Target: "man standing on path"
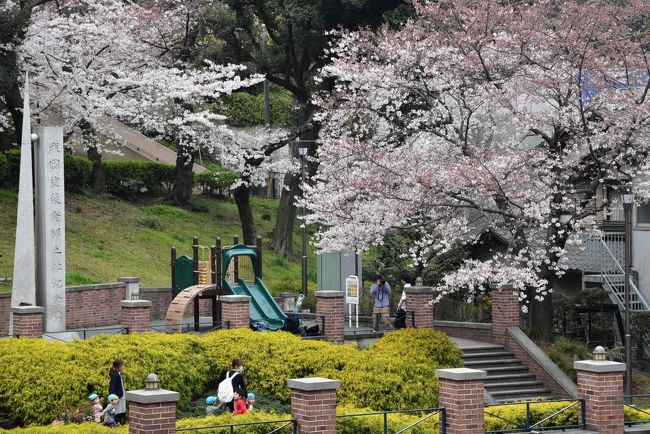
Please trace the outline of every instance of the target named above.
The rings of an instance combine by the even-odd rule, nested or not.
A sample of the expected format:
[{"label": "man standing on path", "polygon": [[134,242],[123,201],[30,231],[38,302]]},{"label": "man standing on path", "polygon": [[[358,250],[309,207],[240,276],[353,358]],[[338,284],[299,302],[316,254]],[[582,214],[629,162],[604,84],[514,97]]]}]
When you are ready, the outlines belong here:
[{"label": "man standing on path", "polygon": [[385,326],[389,320],[389,310],[391,289],[390,285],[386,282],[380,274],[377,274],[374,279],[375,283],[372,284],[370,291],[374,298],[372,331],[375,332],[378,330],[378,323],[380,319]]}]

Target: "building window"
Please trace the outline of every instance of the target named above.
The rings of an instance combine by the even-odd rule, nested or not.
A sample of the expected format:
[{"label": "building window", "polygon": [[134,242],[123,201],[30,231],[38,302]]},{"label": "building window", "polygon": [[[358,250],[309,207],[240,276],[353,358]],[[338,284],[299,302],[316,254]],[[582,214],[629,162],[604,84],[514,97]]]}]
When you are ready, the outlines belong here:
[{"label": "building window", "polygon": [[650,203],[646,203],[638,206],[637,211],[637,224],[650,226]]}]

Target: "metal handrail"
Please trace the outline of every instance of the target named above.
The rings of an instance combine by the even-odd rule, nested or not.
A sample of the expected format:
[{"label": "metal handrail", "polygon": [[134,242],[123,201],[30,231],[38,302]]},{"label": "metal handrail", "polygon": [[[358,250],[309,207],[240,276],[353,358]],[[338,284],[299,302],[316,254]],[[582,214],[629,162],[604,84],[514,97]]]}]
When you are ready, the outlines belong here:
[{"label": "metal handrail", "polygon": [[[573,428],[586,429],[586,408],[584,399],[570,400],[565,400],[559,399],[557,400],[528,401],[491,405],[487,405],[483,408],[502,406],[522,405],[525,404],[526,412],[526,420],[524,426],[519,426],[516,421],[510,420],[485,410],[485,414],[512,424],[514,428],[502,430],[486,431],[486,434],[513,432],[527,432],[532,431],[538,426],[560,414],[578,405],[580,406],[580,412],[578,418],[578,423],[575,425],[566,425],[547,427],[543,429],[551,428],[562,429]],[[554,413],[537,422],[533,423],[531,409],[531,404],[544,404],[553,402],[569,402],[570,404],[560,409]]]},{"label": "metal handrail", "polygon": [[440,425],[440,434],[446,434],[446,412],[444,408],[424,408],[420,409],[396,410],[391,410],[372,412],[336,415],[336,419],[367,416],[383,415],[383,433],[388,434],[388,414],[421,413],[425,412],[429,413],[417,421],[398,431],[394,434],[401,434],[427,420],[439,413],[440,413],[439,425]]},{"label": "metal handrail", "polygon": [[228,326],[228,322],[221,323],[214,326],[212,321],[208,322],[203,322],[199,323],[199,327],[206,326],[213,326],[207,330],[196,332],[192,330],[195,326],[195,323],[186,323],[168,324],[150,325],[149,330],[159,332],[165,332],[167,328],[171,328],[178,327],[182,334],[184,328],[188,330],[184,333],[197,333],[201,334],[206,333],[217,330],[225,329],[229,328]]},{"label": "metal handrail", "polygon": [[[601,273],[604,279],[606,279],[610,276],[625,276],[625,271],[607,245],[602,236],[601,235],[600,241],[605,250],[603,251],[607,253],[606,257],[608,256],[611,263],[615,265],[618,272],[617,274],[612,273],[601,268]],[[629,285],[630,291],[635,294],[639,301],[642,303],[644,310],[650,310],[650,307],[643,296],[634,283],[630,278]],[[608,281],[607,284],[613,283]]]},{"label": "metal handrail", "polygon": [[[624,407],[627,407],[644,414],[650,416],[650,412],[646,410],[637,407],[635,403],[628,404],[628,402],[633,402],[634,398],[650,398],[650,394],[637,394],[633,395],[624,395]],[[629,427],[630,426],[642,424],[646,424],[650,423],[650,418],[642,420],[634,421],[624,421],[624,425]]]},{"label": "metal handrail", "polygon": [[[101,334],[109,334],[113,335],[124,334],[129,334],[130,330],[129,327],[117,326],[110,327],[101,327],[81,329],[72,329],[60,331],[52,332],[44,332],[43,335],[58,341],[67,342],[66,340],[60,339],[53,335],[59,334],[70,333],[75,333],[79,334],[81,339],[84,340],[90,337],[95,336]],[[87,336],[88,332],[96,332],[91,336]],[[111,333],[103,333],[109,331],[116,331]]]},{"label": "metal handrail", "polygon": [[239,427],[252,426],[266,425],[273,424],[282,423],[285,424],[272,430],[267,434],[272,434],[277,432],[280,430],[290,426],[292,427],[292,434],[298,434],[298,429],[297,422],[294,418],[290,420],[278,420],[268,421],[250,422],[235,424],[226,424],[206,426],[185,428],[176,428],[176,432],[185,431],[196,431],[206,429],[213,429],[228,428],[231,434],[235,432],[235,429]]}]

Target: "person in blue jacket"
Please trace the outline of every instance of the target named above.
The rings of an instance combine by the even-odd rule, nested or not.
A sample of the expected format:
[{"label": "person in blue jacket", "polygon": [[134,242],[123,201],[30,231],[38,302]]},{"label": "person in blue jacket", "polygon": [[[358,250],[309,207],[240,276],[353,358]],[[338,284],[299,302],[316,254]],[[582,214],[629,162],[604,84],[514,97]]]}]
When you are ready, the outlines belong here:
[{"label": "person in blue jacket", "polygon": [[371,285],[370,291],[374,298],[372,325],[372,331],[375,332],[378,330],[378,324],[380,320],[385,326],[389,321],[389,312],[391,288],[389,284],[384,280],[381,274],[377,274],[374,279],[375,283]]}]

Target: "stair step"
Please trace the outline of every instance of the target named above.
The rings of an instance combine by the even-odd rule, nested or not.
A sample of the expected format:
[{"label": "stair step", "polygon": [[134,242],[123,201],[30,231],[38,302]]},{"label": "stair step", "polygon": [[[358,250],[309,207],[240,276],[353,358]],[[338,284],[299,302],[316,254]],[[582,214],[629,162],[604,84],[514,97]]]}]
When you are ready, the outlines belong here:
[{"label": "stair step", "polygon": [[485,345],[480,345],[468,347],[462,347],[460,348],[465,355],[474,354],[483,352],[488,351],[503,351],[505,350],[502,345],[490,344],[483,344]]},{"label": "stair step", "polygon": [[529,373],[528,368],[522,365],[512,365],[508,366],[490,366],[481,369],[488,373],[487,377],[490,378],[490,373],[496,373],[497,375],[500,373],[508,373],[512,374],[517,373],[523,373],[522,372]]},{"label": "stair step", "polygon": [[493,386],[491,385],[504,384],[517,384],[521,382],[537,381],[536,377],[532,374],[528,373],[523,373],[521,374],[505,375],[501,375],[489,377],[485,377],[485,388]]},{"label": "stair step", "polygon": [[517,402],[522,402],[532,400],[536,398],[544,398],[544,400],[550,400],[557,399],[557,397],[553,395],[544,395],[540,396],[536,396],[530,397],[521,396],[503,397],[497,398],[495,397],[493,398],[497,404],[501,404]]},{"label": "stair step", "polygon": [[518,395],[535,396],[550,394],[550,390],[545,388],[540,387],[538,388],[516,389],[500,391],[489,391],[495,398],[502,396],[520,396]]},{"label": "stair step", "polygon": [[490,391],[498,389],[502,389],[506,388],[510,389],[517,388],[524,388],[533,386],[538,387],[543,387],[542,383],[534,379],[526,381],[506,382],[498,382],[487,384],[485,384],[485,388],[490,390]]},{"label": "stair step", "polygon": [[515,358],[502,359],[500,358],[496,358],[492,359],[474,360],[465,361],[465,367],[473,367],[475,368],[479,366],[498,365],[517,365],[521,364],[520,360]]},{"label": "stair step", "polygon": [[488,352],[480,352],[469,354],[463,354],[463,358],[466,359],[470,359],[485,357],[513,357],[513,354],[509,352],[503,351],[492,351]]}]

